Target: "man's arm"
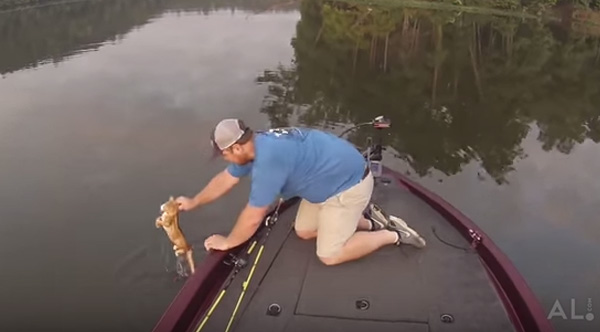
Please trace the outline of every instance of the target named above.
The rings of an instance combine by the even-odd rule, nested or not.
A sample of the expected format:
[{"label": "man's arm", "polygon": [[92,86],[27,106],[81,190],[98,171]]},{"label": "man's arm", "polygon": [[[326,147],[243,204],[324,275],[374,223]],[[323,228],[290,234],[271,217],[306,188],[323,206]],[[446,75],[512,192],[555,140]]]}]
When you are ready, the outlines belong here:
[{"label": "man's arm", "polygon": [[255,207],[249,204],[248,203],[239,216],[237,221],[232,230],[226,239],[227,247],[234,248],[248,240],[256,231],[269,210],[269,206],[261,207]]},{"label": "man's arm", "polygon": [[275,201],[281,190],[287,180],[288,174],[285,166],[280,161],[276,159],[270,163],[271,167],[266,169],[262,169],[254,174],[252,184],[249,202],[241,213],[234,227],[231,232],[227,237],[225,242],[230,249],[241,244],[250,238],[255,232],[266,215],[271,204]]},{"label": "man's arm", "polygon": [[276,198],[286,180],[285,170],[279,169],[269,169],[268,172],[259,172],[254,175],[249,202],[240,214],[235,225],[230,233],[227,237],[220,235],[213,235],[205,240],[205,249],[227,250],[238,246],[248,240],[257,230],[268,211],[271,204]]},{"label": "man's arm", "polygon": [[279,156],[270,160],[267,154],[264,165],[258,169],[253,169],[251,190],[250,195],[249,202],[240,214],[237,221],[229,235],[225,237],[221,235],[211,235],[205,242],[205,249],[227,250],[238,246],[246,241],[255,233],[268,211],[270,206],[275,200],[286,182],[289,173],[287,165],[281,160]]},{"label": "man's arm", "polygon": [[206,185],[204,189],[197,194],[192,200],[193,204],[192,208],[209,203],[221,197],[231,190],[240,180],[239,178],[232,175],[226,169],[214,176],[212,180]]},{"label": "man's arm", "polygon": [[254,207],[248,204],[241,213],[236,223],[231,232],[227,237],[217,234],[215,234],[207,238],[204,243],[206,250],[228,250],[240,245],[246,241],[255,233],[268,210],[269,206],[263,207]]}]

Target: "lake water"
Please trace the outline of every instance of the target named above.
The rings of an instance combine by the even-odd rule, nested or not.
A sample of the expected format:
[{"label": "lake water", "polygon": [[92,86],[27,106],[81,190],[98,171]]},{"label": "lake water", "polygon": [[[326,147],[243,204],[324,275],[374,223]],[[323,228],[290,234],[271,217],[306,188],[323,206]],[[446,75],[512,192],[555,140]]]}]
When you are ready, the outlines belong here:
[{"label": "lake water", "polygon": [[[318,2],[222,1],[101,0],[68,3],[0,14],[0,200],[3,227],[0,233],[0,331],[149,331],[183,284],[175,278],[172,250],[163,231],[153,227],[159,206],[171,195],[194,195],[226,164],[210,160],[209,133],[222,117],[240,117],[257,130],[282,125],[301,125],[336,130],[339,125],[362,122],[382,113],[391,118],[393,127],[385,138],[387,163],[439,194],[473,219],[514,262],[549,313],[558,299],[568,318],[551,318],[558,331],[599,331],[600,323],[600,251],[599,196],[600,140],[600,28],[575,22],[541,21],[532,18],[396,7],[372,8]],[[194,245],[200,246],[207,235],[228,232],[247,199],[248,181],[221,200],[182,216],[182,226]],[[357,146],[363,143],[369,129],[349,137]],[[597,315],[593,321],[584,319],[589,312]],[[197,249],[196,261],[205,255]]]}]

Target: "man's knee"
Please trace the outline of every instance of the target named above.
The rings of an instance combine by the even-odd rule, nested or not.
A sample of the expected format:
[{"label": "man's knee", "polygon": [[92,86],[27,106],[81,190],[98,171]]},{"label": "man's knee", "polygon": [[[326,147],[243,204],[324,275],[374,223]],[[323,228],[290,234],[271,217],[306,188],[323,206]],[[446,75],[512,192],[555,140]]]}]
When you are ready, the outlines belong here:
[{"label": "man's knee", "polygon": [[339,258],[339,256],[335,256],[325,257],[318,256],[321,262],[326,265],[328,266],[337,265],[341,263],[342,262]]},{"label": "man's knee", "polygon": [[309,240],[314,238],[317,236],[317,232],[316,231],[308,230],[301,230],[295,229],[295,231],[298,237],[305,240]]}]

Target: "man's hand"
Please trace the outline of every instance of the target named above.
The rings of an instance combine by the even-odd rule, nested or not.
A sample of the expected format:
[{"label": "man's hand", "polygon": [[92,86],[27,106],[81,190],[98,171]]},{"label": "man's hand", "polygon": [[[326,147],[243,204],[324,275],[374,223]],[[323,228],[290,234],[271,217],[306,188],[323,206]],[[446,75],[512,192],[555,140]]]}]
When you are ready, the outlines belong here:
[{"label": "man's hand", "polygon": [[207,251],[212,249],[215,250],[220,250],[224,251],[229,249],[231,248],[227,242],[227,240],[224,236],[216,234],[214,234],[206,239],[204,243],[205,247]]},{"label": "man's hand", "polygon": [[209,237],[205,240],[204,245],[207,251],[212,249],[225,251],[240,245],[252,236],[259,226],[263,218],[266,214],[268,207],[254,207],[247,205],[240,215],[231,233],[227,237],[216,234]]},{"label": "man's hand", "polygon": [[197,206],[196,202],[192,199],[184,196],[181,196],[176,199],[176,201],[179,205],[179,210],[185,211],[189,211],[193,209]]}]

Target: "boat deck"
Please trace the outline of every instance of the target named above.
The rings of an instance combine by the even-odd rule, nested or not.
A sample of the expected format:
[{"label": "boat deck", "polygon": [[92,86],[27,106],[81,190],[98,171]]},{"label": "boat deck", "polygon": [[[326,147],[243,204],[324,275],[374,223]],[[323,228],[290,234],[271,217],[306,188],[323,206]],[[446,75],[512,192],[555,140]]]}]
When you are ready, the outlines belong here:
[{"label": "boat deck", "polygon": [[[378,184],[372,199],[388,213],[402,218],[427,239],[427,247],[421,250],[407,246],[400,247],[389,246],[359,260],[335,266],[325,266],[316,258],[314,240],[307,241],[299,239],[293,231],[293,222],[298,204],[281,214],[269,237],[230,331],[249,332],[270,331],[277,332],[324,331],[331,332],[394,331],[435,332],[442,331],[500,331],[504,332],[515,330],[496,290],[478,255],[469,248],[469,243],[438,213],[405,189],[392,183],[388,185]],[[257,250],[248,259],[248,266],[239,273],[202,331],[224,331],[241,292],[241,285],[249,273]],[[278,304],[282,311],[276,316],[266,314],[270,304]],[[452,315],[453,322],[443,322],[442,315]]]}]

